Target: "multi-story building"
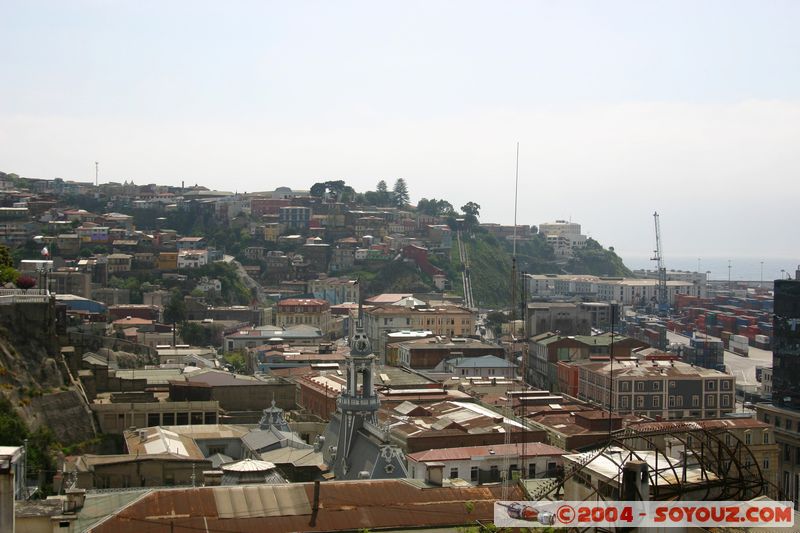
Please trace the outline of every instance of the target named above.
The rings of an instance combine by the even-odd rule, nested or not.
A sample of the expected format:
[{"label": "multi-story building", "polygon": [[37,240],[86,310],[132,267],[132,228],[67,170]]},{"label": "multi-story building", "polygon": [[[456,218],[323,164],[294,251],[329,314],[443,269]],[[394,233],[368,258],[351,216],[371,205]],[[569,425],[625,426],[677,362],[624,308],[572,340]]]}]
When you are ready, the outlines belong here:
[{"label": "multi-story building", "polygon": [[551,331],[558,331],[564,335],[590,335],[592,328],[608,328],[611,322],[612,304],[605,302],[590,302],[580,303],[558,302],[536,302],[528,304],[528,334],[532,336]]},{"label": "multi-story building", "polygon": [[507,479],[512,479],[515,473],[524,473],[528,479],[555,477],[558,470],[562,465],[561,457],[567,452],[559,448],[538,442],[524,444],[520,443],[435,449],[413,453],[407,455],[409,478],[424,480],[426,475],[426,463],[442,463],[444,467],[444,475],[451,479],[459,478],[476,485],[500,482],[502,469],[509,468]]},{"label": "multi-story building", "polygon": [[86,223],[75,230],[82,243],[87,244],[103,244],[109,242],[109,232],[110,228],[106,226],[102,226]]},{"label": "multi-story building", "polygon": [[[777,498],[779,459],[779,450],[772,425],[752,418],[726,418],[701,420],[688,427],[681,421],[667,422],[663,421],[655,422],[630,422],[627,427],[638,432],[649,433],[648,438],[639,439],[637,443],[639,449],[647,449],[651,444],[661,451],[672,450],[673,455],[681,453],[683,447],[682,442],[691,448],[702,443],[696,440],[703,435],[695,429],[701,429],[719,435],[723,443],[731,449],[735,449],[739,446],[745,446],[748,450],[739,454],[744,463],[757,463],[765,484],[765,494],[773,498]],[[706,445],[713,446],[709,441]]]},{"label": "multi-story building", "polygon": [[111,254],[107,256],[107,270],[109,274],[120,272],[130,272],[133,256],[129,254]]},{"label": "multi-story building", "polygon": [[308,281],[308,292],[312,293],[315,298],[327,300],[332,305],[337,305],[348,302],[356,302],[360,301],[360,296],[359,283],[355,280],[345,277],[329,277],[325,275],[321,275],[318,279]]},{"label": "multi-story building", "polygon": [[182,237],[177,240],[175,244],[178,250],[195,250],[204,249],[206,246],[206,241],[205,237]]},{"label": "multi-story building", "polygon": [[474,312],[464,307],[452,305],[429,306],[418,300],[404,299],[392,305],[377,306],[364,311],[365,331],[371,342],[376,354],[384,355],[386,343],[386,334],[406,330],[427,330],[439,335],[454,337],[464,337],[472,334],[475,329],[475,316]]},{"label": "multi-story building", "polygon": [[800,383],[800,320],[800,279],[796,275],[794,280],[774,280],[773,354],[771,378],[772,404],[760,403],[756,405],[758,419],[768,424],[774,424],[776,441],[779,447],[779,485],[785,497],[794,501],[796,510],[800,508]]},{"label": "multi-story building", "polygon": [[178,252],[159,252],[157,259],[157,268],[160,270],[176,270],[178,267]]},{"label": "multi-story building", "polygon": [[646,343],[625,336],[605,334],[594,336],[577,335],[573,336],[564,336],[548,332],[531,338],[526,363],[525,378],[528,383],[537,387],[558,392],[569,392],[561,389],[561,384],[558,378],[558,363],[584,361],[594,356],[608,357],[611,352],[617,357],[629,357],[635,350],[649,347]]},{"label": "multi-story building", "polygon": [[634,414],[663,419],[699,418],[719,418],[735,411],[734,377],[725,373],[670,360],[629,360],[616,359],[612,361],[574,363],[578,368],[578,398],[589,401],[608,409],[610,399],[612,411],[622,414]]},{"label": "multi-story building", "polygon": [[[615,301],[623,305],[645,305],[651,303],[657,297],[658,287],[658,279],[646,279],[611,277],[604,277],[584,275],[532,274],[527,276],[529,297],[532,299],[574,297],[590,298],[594,300],[607,302]],[[673,280],[667,280],[669,303],[674,304],[676,294],[683,294],[702,298],[706,296],[706,285],[689,281]]]},{"label": "multi-story building", "polygon": [[298,206],[288,206],[284,207],[280,207],[279,216],[279,223],[285,228],[289,230],[300,230],[308,228],[309,222],[311,218],[311,208]]},{"label": "multi-story building", "polygon": [[183,249],[178,252],[177,259],[177,269],[192,268],[198,268],[209,263],[209,251],[205,249]]},{"label": "multi-story building", "polygon": [[31,236],[32,226],[30,222],[30,214],[27,207],[0,207],[0,242],[9,245],[16,245],[23,244]]},{"label": "multi-story building", "polygon": [[276,304],[275,322],[278,327],[289,327],[297,325],[305,325],[317,328],[325,335],[329,333],[331,326],[330,304],[326,300],[320,299],[284,299]]},{"label": "multi-story building", "polygon": [[539,226],[539,233],[545,236],[547,243],[552,246],[557,256],[564,256],[568,257],[572,255],[574,249],[584,247],[587,240],[586,236],[581,234],[581,228],[580,224],[570,222],[562,220],[548,223],[541,223]]},{"label": "multi-story building", "polygon": [[417,370],[432,370],[445,360],[457,357],[472,357],[486,355],[493,355],[504,358],[505,350],[502,346],[485,343],[475,339],[465,338],[436,337],[425,338],[387,344],[386,349],[386,362],[390,365],[408,367]]},{"label": "multi-story building", "polygon": [[92,289],[91,275],[84,272],[77,271],[77,269],[72,268],[50,272],[49,279],[50,289],[59,294],[72,294],[86,298],[90,298]]},{"label": "multi-story building", "polygon": [[462,377],[483,377],[488,379],[499,378],[513,378],[516,374],[516,364],[505,359],[492,355],[485,355],[474,357],[457,357],[442,362],[436,370],[438,371],[442,370],[455,376]]}]

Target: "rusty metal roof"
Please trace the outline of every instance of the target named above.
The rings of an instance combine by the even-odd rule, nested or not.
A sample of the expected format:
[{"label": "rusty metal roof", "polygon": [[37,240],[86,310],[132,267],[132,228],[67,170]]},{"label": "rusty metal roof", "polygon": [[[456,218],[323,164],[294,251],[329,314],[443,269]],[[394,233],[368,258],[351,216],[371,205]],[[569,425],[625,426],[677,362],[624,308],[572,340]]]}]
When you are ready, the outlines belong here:
[{"label": "rusty metal roof", "polygon": [[[327,482],[321,483],[319,511],[314,516],[311,510],[314,488],[310,483],[277,486],[257,485],[230,487],[155,490],[88,531],[95,533],[153,533],[171,529],[175,533],[190,533],[198,531],[230,532],[297,531],[339,531],[366,528],[410,528],[452,526],[474,524],[476,520],[493,520],[493,503],[501,497],[501,486],[461,487],[420,487],[403,480],[369,480],[365,481]],[[522,491],[514,485],[509,492],[510,499],[523,499]],[[470,512],[464,502],[473,502]]]}]

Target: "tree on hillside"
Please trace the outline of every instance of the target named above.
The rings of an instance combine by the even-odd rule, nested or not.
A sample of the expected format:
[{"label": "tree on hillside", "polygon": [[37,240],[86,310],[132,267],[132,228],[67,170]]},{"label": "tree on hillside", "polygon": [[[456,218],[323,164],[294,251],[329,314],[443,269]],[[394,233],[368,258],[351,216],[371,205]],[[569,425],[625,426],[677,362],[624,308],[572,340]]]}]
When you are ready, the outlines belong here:
[{"label": "tree on hillside", "polygon": [[461,211],[466,215],[464,220],[467,225],[473,225],[478,223],[479,212],[481,207],[480,205],[471,201],[461,207]]},{"label": "tree on hillside", "polygon": [[376,199],[377,205],[384,207],[390,204],[390,194],[385,180],[379,180],[376,186]]},{"label": "tree on hillside", "polygon": [[417,205],[417,210],[424,214],[435,216],[452,216],[455,212],[452,204],[445,200],[430,199],[422,198]]},{"label": "tree on hillside", "polygon": [[403,178],[398,178],[395,183],[393,188],[394,200],[396,206],[401,208],[408,204],[410,199],[407,184]]},{"label": "tree on hillside", "polygon": [[461,207],[461,211],[466,215],[472,215],[479,218],[479,213],[481,206],[474,202],[471,201]]},{"label": "tree on hillside", "polygon": [[9,282],[13,282],[19,277],[19,272],[13,268],[13,259],[9,248],[4,245],[0,245],[0,284],[4,284]]},{"label": "tree on hillside", "polygon": [[183,297],[180,290],[174,288],[169,303],[165,306],[164,313],[164,320],[166,324],[175,323],[183,323],[186,319],[186,309]]},{"label": "tree on hillside", "polygon": [[355,192],[353,188],[349,186],[342,180],[330,180],[328,181],[315,183],[310,190],[310,196],[342,202],[352,201],[355,196]]}]

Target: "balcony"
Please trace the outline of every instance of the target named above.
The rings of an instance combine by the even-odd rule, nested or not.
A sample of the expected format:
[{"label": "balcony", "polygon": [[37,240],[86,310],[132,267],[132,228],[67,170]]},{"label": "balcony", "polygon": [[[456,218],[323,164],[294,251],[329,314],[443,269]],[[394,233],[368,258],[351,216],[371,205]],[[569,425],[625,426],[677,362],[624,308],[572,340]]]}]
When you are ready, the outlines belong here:
[{"label": "balcony", "polygon": [[376,397],[354,397],[340,396],[337,400],[337,407],[343,410],[370,411],[377,411],[379,408],[379,399]]}]

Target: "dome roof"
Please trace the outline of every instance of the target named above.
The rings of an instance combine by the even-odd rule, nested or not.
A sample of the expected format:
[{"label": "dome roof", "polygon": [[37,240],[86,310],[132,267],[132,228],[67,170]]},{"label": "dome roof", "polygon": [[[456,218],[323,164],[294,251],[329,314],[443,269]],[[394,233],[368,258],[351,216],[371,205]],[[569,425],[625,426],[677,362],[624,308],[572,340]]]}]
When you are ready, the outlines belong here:
[{"label": "dome roof", "polygon": [[223,471],[240,472],[266,472],[275,468],[275,464],[270,462],[250,459],[245,459],[237,462],[224,465],[221,467]]}]

